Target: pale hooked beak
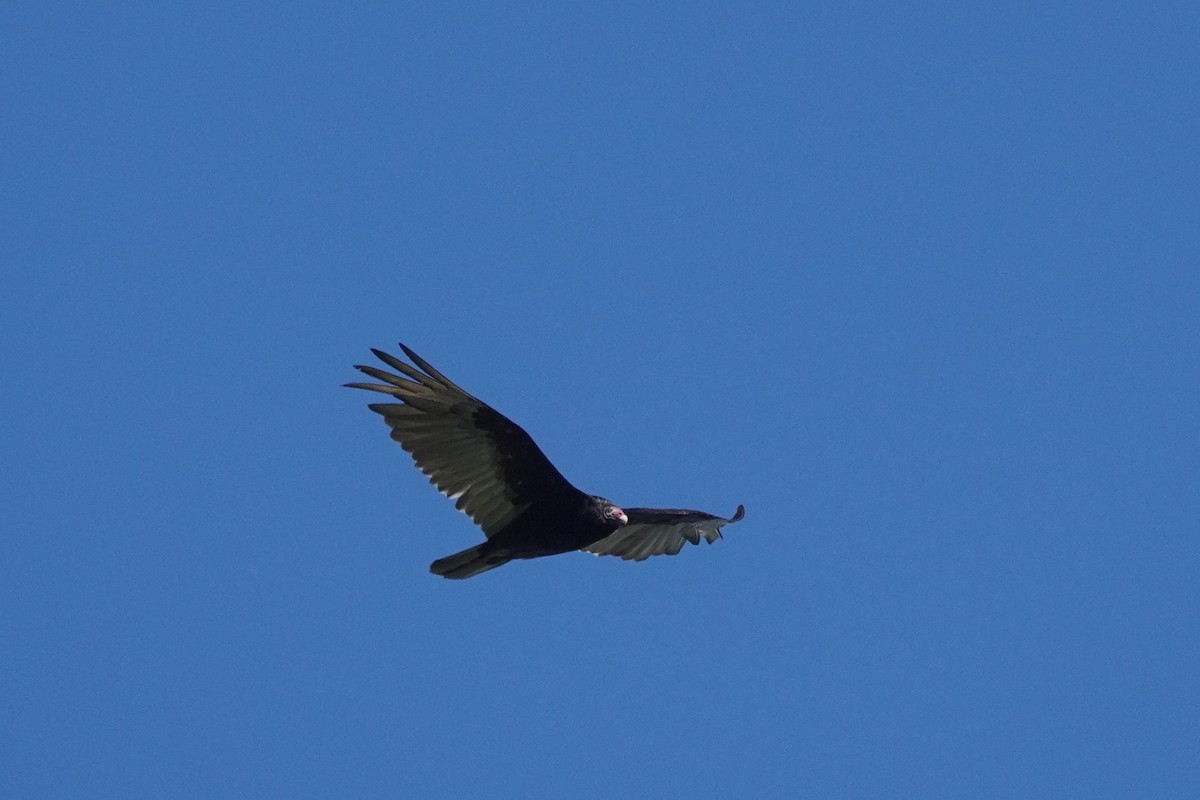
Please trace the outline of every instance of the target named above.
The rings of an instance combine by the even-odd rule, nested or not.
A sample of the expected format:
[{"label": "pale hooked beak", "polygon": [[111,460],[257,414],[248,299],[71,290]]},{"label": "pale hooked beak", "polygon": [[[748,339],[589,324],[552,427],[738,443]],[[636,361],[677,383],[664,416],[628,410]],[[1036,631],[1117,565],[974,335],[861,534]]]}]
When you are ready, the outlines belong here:
[{"label": "pale hooked beak", "polygon": [[624,511],[619,508],[614,508],[614,514],[615,518],[623,525],[628,524],[628,518]]}]

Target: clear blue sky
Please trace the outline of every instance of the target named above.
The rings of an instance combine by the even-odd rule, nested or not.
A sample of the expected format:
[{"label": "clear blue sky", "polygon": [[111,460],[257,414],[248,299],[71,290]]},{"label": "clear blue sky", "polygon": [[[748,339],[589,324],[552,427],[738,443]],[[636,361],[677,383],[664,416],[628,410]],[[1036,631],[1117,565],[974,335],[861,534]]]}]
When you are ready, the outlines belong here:
[{"label": "clear blue sky", "polygon": [[[425,797],[1198,798],[1200,793],[1200,59],[1200,11],[1189,3],[961,4],[392,4],[62,4],[9,2],[0,13],[1,342],[0,795],[6,798]],[[578,554],[512,565],[460,584],[428,575],[429,561],[479,541],[479,532],[424,481],[358,393],[340,387],[370,352],[402,341],[527,429],[575,484],[621,503],[748,511],[722,542],[636,565]]]}]

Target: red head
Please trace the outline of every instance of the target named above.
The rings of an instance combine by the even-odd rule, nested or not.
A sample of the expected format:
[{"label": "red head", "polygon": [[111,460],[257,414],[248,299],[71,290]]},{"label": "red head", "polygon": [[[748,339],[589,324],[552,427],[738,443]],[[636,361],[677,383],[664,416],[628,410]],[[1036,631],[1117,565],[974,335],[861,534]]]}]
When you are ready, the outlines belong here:
[{"label": "red head", "polygon": [[628,517],[622,509],[611,503],[606,501],[603,511],[603,515],[605,519],[615,521],[620,525],[624,525],[628,523]]}]

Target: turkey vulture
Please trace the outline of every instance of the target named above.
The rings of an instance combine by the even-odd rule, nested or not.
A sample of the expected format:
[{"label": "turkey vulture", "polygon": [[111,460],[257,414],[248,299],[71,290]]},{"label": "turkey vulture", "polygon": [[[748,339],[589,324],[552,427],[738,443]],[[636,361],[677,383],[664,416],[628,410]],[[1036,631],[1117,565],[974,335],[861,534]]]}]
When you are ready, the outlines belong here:
[{"label": "turkey vulture", "polygon": [[432,562],[430,572],[452,579],[465,579],[517,559],[535,558],[577,550],[638,561],[653,555],[678,553],[686,540],[697,545],[702,537],[710,543],[721,537],[720,527],[743,519],[743,505],[729,519],[685,509],[620,508],[604,498],[583,493],[568,482],[521,427],[454,384],[405,345],[399,345],[416,367],[374,348],[371,352],[400,375],[370,366],[356,365],[356,369],[384,383],[352,383],[345,386],[385,393],[400,402],[368,405],[391,427],[391,437],[410,453],[417,467],[484,531],[486,542]]}]

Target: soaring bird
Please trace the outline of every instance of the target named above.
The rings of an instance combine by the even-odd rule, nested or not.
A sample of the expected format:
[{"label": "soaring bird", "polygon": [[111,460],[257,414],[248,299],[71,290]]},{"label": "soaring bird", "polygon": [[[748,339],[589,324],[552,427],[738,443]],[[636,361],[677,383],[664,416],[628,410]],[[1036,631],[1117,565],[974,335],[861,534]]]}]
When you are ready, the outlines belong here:
[{"label": "soaring bird", "polygon": [[639,562],[653,555],[678,553],[686,541],[697,545],[702,538],[711,543],[721,536],[720,527],[742,520],[745,508],[740,504],[730,519],[687,509],[622,508],[599,496],[586,494],[568,482],[521,427],[453,383],[404,344],[399,345],[415,367],[372,347],[375,356],[399,374],[371,366],[355,365],[356,369],[384,383],[350,383],[345,386],[383,393],[399,401],[368,405],[391,427],[391,437],[410,453],[417,467],[484,531],[486,542],[432,562],[430,572],[452,579],[466,579],[516,559],[527,559],[580,550]]}]

